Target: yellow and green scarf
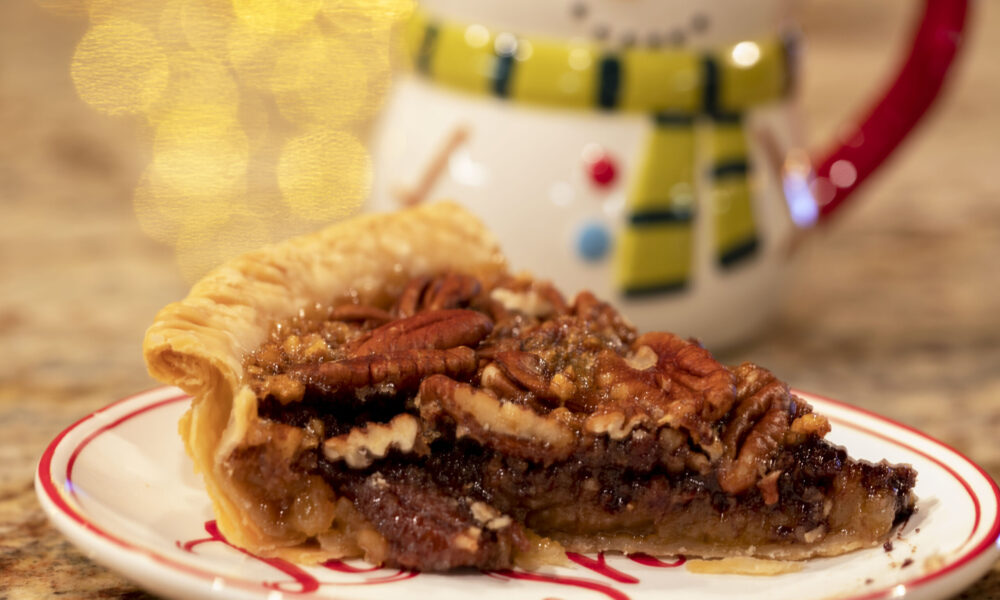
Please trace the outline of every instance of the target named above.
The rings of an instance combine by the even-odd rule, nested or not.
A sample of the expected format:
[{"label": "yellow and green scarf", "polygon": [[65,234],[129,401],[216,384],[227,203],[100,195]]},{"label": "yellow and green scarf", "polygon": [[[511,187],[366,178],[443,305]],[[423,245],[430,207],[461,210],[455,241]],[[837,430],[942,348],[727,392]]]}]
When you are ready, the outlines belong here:
[{"label": "yellow and green scarf", "polygon": [[748,151],[743,116],[749,108],[785,98],[792,87],[792,38],[748,41],[708,51],[673,48],[611,48],[595,42],[523,37],[482,27],[435,19],[419,12],[409,25],[408,45],[416,71],[434,82],[453,89],[525,103],[568,108],[640,112],[650,115],[653,125],[626,200],[627,226],[616,246],[617,278],[620,289],[629,296],[681,290],[690,279],[699,164],[708,163],[710,190],[706,190],[712,212],[715,255],[719,264],[728,269],[754,254],[760,246],[750,196]]}]

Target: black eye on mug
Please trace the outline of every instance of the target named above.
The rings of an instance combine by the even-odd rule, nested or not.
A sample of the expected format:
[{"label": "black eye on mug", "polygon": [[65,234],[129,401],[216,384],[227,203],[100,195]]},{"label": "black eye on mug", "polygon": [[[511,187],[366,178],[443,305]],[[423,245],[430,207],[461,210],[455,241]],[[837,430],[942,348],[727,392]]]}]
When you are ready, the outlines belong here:
[{"label": "black eye on mug", "polygon": [[593,29],[593,36],[596,40],[600,41],[604,41],[608,39],[610,35],[610,29],[608,25],[603,23],[596,25]]},{"label": "black eye on mug", "polygon": [[570,6],[570,13],[573,18],[580,20],[586,18],[589,12],[589,7],[585,2],[579,1],[575,1]]},{"label": "black eye on mug", "polygon": [[694,32],[701,33],[706,31],[710,25],[710,19],[705,13],[695,13],[691,20],[691,27]]}]

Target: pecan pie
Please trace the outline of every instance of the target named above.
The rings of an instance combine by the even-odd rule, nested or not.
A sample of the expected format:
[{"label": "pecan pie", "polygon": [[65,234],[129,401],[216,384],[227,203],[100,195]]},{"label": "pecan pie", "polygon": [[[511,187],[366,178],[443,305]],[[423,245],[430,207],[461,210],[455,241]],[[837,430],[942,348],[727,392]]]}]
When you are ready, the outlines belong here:
[{"label": "pecan pie", "polygon": [[472,216],[447,203],[396,214],[364,217],[241,257],[206,276],[183,301],[164,308],[147,334],[143,347],[151,374],[193,394],[193,404],[179,425],[188,452],[203,475],[222,531],[232,542],[261,554],[308,562],[356,556],[378,563],[421,569],[532,567],[563,560],[565,550],[805,559],[881,544],[913,510],[915,474],[911,467],[855,460],[824,439],[829,423],[767,370],[748,363],[727,369],[696,343],[665,332],[638,333],[612,306],[585,292],[568,299],[548,283],[509,274],[490,234]]}]

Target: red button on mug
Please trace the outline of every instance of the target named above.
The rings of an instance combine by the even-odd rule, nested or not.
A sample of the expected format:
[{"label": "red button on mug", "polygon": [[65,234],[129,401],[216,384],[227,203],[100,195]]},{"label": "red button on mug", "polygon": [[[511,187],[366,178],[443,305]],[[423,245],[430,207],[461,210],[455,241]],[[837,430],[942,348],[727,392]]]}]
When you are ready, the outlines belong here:
[{"label": "red button on mug", "polygon": [[595,186],[603,188],[610,187],[614,182],[617,176],[618,170],[616,162],[605,150],[596,144],[589,144],[582,152],[585,167],[588,175],[591,181]]}]

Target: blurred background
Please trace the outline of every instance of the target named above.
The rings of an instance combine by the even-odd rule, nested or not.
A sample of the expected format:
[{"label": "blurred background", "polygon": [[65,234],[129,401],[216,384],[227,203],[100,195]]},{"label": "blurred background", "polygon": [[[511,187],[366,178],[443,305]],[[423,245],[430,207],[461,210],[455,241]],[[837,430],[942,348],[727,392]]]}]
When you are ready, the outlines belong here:
[{"label": "blurred background", "polygon": [[[152,387],[139,353],[143,332],[159,308],[185,295],[192,277],[218,257],[206,251],[179,258],[174,244],[152,237],[135,200],[154,154],[148,122],[133,116],[102,113],[80,98],[70,73],[74,55],[89,26],[85,16],[27,0],[1,0],[0,5],[0,399],[0,588],[12,599],[68,593],[75,597],[141,597],[132,585],[88,561],[46,523],[30,486],[34,465],[49,440],[76,419],[120,397]],[[768,332],[721,357],[730,363],[749,359],[768,367],[795,387],[861,405],[928,432],[978,461],[994,479],[1000,477],[1000,202],[1000,37],[1000,3],[974,3],[967,43],[939,104],[887,167],[860,192],[863,196],[831,225],[810,238],[795,259],[790,286],[773,292],[781,298],[780,316]],[[864,0],[808,0],[801,3],[800,18],[805,34],[803,93],[804,120],[811,140],[825,140],[873,94],[898,65],[918,2],[868,2]],[[1000,597],[1000,575],[996,570],[964,595],[973,598]],[[290,234],[315,226],[292,211],[284,215]],[[195,248],[212,248],[224,227],[188,241]],[[363,140],[368,114],[357,113],[357,140]],[[371,94],[380,95],[387,80],[366,83]],[[378,106],[370,97],[359,103]]]}]

